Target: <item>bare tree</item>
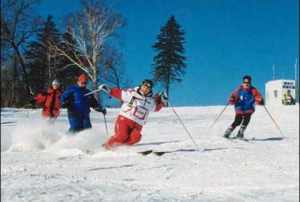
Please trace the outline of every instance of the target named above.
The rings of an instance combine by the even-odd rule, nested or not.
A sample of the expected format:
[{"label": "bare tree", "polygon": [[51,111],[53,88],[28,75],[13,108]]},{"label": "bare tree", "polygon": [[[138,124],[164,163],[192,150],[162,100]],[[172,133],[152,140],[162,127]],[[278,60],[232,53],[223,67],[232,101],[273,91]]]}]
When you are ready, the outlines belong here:
[{"label": "bare tree", "polygon": [[103,81],[106,82],[110,83],[118,87],[121,87],[121,84],[127,86],[131,83],[130,82],[129,80],[125,79],[125,71],[123,67],[124,67],[122,63],[122,56],[115,48],[107,46],[102,54],[105,57],[102,57],[101,64],[104,68],[104,71],[102,71],[100,76]]},{"label": "bare tree", "polygon": [[26,44],[27,40],[31,37],[35,30],[36,24],[32,15],[34,13],[32,12],[33,6],[39,2],[39,0],[6,0],[1,3],[1,10],[4,12],[1,12],[1,43],[5,43],[9,45],[14,51],[18,58],[18,62],[19,62],[22,68],[24,79],[26,84],[26,88],[28,92],[28,94],[32,94],[32,92],[28,81],[28,77],[26,69],[26,65],[22,50],[23,46]]},{"label": "bare tree", "polygon": [[[104,46],[105,42],[114,34],[117,29],[123,25],[123,21],[122,17],[111,9],[106,6],[102,0],[82,0],[81,3],[82,7],[80,11],[73,14],[69,16],[68,21],[68,31],[76,43],[74,51],[70,54],[69,52],[62,48],[62,44],[51,44],[59,54],[67,58],[70,62],[67,67],[76,67],[80,69],[84,72],[89,76],[93,83],[93,87],[96,88],[97,84],[97,78],[99,74],[100,69],[98,66]],[[68,45],[68,41],[63,41],[64,45]],[[74,46],[71,43],[70,46]]]}]

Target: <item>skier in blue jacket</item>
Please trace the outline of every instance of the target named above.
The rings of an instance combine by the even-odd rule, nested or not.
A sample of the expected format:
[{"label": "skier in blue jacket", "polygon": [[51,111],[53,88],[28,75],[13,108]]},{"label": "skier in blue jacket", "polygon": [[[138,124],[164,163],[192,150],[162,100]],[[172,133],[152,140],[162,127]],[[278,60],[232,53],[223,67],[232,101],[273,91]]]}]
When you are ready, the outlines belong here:
[{"label": "skier in blue jacket", "polygon": [[88,80],[87,76],[85,74],[81,74],[78,78],[77,85],[73,85],[66,89],[61,97],[62,107],[67,108],[68,114],[68,118],[70,126],[69,131],[71,133],[75,133],[85,129],[91,128],[92,126],[90,120],[90,107],[94,108],[95,111],[102,112],[105,116],[106,112],[106,109],[101,107],[98,103],[93,94],[86,96],[84,95],[90,92],[86,87]]},{"label": "skier in blue jacket", "polygon": [[243,138],[244,136],[244,132],[246,128],[250,121],[252,113],[255,111],[254,104],[258,104],[263,105],[264,101],[261,95],[257,89],[251,85],[251,76],[247,75],[243,76],[243,81],[242,85],[237,88],[231,95],[229,99],[229,104],[230,104],[234,105],[236,114],[235,113],[235,118],[233,122],[227,129],[225,132],[224,136],[225,138],[229,138],[229,137],[232,132],[237,126],[241,125],[237,135],[238,138]]}]

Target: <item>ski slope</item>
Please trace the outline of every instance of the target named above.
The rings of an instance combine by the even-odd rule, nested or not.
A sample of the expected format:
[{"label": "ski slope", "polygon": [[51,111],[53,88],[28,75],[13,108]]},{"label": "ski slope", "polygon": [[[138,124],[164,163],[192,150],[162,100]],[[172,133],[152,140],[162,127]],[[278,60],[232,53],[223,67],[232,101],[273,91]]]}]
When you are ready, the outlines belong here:
[{"label": "ski slope", "polygon": [[[165,108],[160,112],[151,114],[148,122],[143,130],[143,137],[140,143],[131,147],[122,147],[115,151],[105,151],[100,147],[107,138],[102,113],[91,112],[93,128],[82,132],[74,136],[67,136],[68,124],[65,110],[61,115],[54,126],[47,125],[41,118],[41,110],[32,110],[3,108],[1,113],[1,201],[5,202],[34,201],[45,201],[49,202],[60,201],[124,201],[128,202],[139,201],[165,201],[234,202],[294,202],[299,200],[299,105],[268,108],[281,128],[286,138],[280,140],[281,135],[266,112],[263,107],[258,106],[246,131],[245,136],[253,141],[246,142],[237,140],[227,140],[222,137],[223,132],[233,120],[234,112],[230,106],[213,128],[209,132],[207,129],[224,106],[198,107],[179,107],[175,108],[198,145],[205,152],[195,151],[195,146],[170,108]],[[109,133],[113,133],[114,121],[119,109],[108,109],[107,117]],[[152,155],[142,156],[136,152],[149,149],[160,151],[173,151],[162,156]]]}]

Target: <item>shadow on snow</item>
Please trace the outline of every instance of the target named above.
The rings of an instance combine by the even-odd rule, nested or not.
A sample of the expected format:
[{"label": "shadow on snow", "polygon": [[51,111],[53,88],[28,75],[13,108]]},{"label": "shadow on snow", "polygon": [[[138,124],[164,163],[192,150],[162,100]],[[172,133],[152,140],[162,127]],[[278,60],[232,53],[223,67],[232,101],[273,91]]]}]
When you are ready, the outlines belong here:
[{"label": "shadow on snow", "polygon": [[271,137],[269,138],[259,138],[249,139],[249,141],[280,141],[284,139],[284,137]]},{"label": "shadow on snow", "polygon": [[124,168],[131,167],[135,166],[132,164],[127,164],[120,166],[116,166],[102,167],[94,168],[87,170],[90,171],[95,171],[100,170],[113,169]]},{"label": "shadow on snow", "polygon": [[171,143],[177,143],[181,141],[177,140],[174,140],[172,141],[165,141],[155,142],[143,143],[137,144],[134,146],[138,146],[153,145],[159,145]]}]

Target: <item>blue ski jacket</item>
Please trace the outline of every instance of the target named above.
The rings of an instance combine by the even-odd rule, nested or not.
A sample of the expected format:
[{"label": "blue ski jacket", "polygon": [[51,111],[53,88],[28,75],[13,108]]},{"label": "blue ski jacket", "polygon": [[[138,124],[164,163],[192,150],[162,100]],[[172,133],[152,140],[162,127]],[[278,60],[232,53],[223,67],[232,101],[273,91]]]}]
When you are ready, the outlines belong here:
[{"label": "blue ski jacket", "polygon": [[256,88],[251,86],[250,88],[243,88],[241,85],[239,88],[234,91],[231,95],[229,99],[229,103],[232,104],[234,104],[236,113],[239,114],[250,114],[254,112],[255,111],[254,104],[259,104],[262,102],[262,98],[260,94]]},{"label": "blue ski jacket", "polygon": [[84,88],[77,86],[79,85],[74,85],[69,87],[69,88],[65,90],[61,97],[62,106],[67,107],[69,113],[89,114],[90,110],[90,107],[95,108],[98,106],[97,100],[96,100],[92,94],[87,96],[83,96],[91,91],[84,87]]}]

